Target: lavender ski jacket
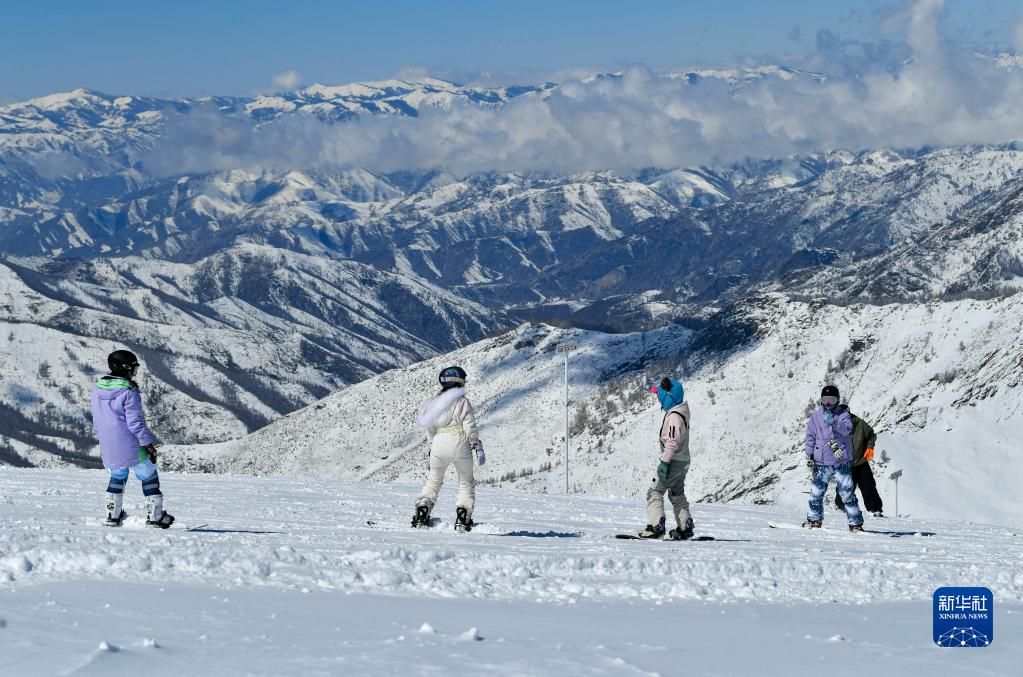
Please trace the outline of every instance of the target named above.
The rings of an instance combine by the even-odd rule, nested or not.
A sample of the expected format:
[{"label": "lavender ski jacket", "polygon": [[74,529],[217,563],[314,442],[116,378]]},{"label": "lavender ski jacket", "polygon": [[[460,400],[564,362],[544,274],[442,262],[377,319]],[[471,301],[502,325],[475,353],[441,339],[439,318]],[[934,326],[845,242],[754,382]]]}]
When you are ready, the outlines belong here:
[{"label": "lavender ski jacket", "polygon": [[129,380],[105,375],[94,387],[91,394],[91,405],[94,428],[99,440],[102,458],[105,467],[112,470],[136,466],[139,462],[139,448],[154,443],[155,439],[145,422],[139,389]]},{"label": "lavender ski jacket", "polygon": [[[836,408],[833,421],[830,425],[825,418],[826,410],[821,405],[811,415],[807,425],[805,454],[813,458],[818,465],[835,466],[848,463],[852,460],[853,454],[851,435],[853,425],[848,408],[844,406]],[[829,442],[834,437],[844,454],[842,460],[836,459]]]}]

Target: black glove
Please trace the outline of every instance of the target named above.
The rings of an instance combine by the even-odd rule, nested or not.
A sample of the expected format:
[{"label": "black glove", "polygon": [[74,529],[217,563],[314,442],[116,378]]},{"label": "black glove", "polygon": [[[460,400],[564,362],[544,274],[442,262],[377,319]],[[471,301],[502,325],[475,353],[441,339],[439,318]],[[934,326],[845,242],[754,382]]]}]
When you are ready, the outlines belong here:
[{"label": "black glove", "polygon": [[150,444],[143,447],[146,451],[150,457],[151,461],[155,463],[157,460],[157,448],[155,444]]},{"label": "black glove", "polygon": [[807,466],[811,472],[815,474],[817,470],[817,464],[812,456],[807,456],[806,459]]}]

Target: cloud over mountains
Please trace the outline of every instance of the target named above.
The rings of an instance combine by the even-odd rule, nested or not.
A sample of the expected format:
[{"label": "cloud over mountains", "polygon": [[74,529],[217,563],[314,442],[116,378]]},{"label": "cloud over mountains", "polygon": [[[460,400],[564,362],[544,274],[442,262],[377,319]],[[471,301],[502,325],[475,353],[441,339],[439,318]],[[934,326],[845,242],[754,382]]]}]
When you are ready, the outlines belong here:
[{"label": "cloud over mountains", "polygon": [[[358,166],[382,171],[441,168],[460,174],[488,171],[532,171],[566,173],[604,169],[624,170],[729,163],[752,157],[778,157],[833,149],[898,148],[1008,142],[1023,136],[1023,71],[977,54],[948,38],[942,30],[943,2],[922,0],[910,4],[886,22],[905,31],[905,44],[897,51],[888,42],[872,46],[856,45],[861,55],[855,72],[816,74],[788,68],[660,73],[637,65],[611,75],[568,78],[552,89],[512,98],[501,105],[483,106],[467,102],[420,110],[418,116],[368,116],[329,125],[311,116],[288,116],[262,124],[221,114],[214,108],[173,119],[145,165],[157,173],[170,174],[237,168],[280,167],[322,168]],[[807,64],[832,65],[845,46],[836,35],[818,36],[818,53],[804,58]],[[892,55],[909,54],[893,65]]]}]

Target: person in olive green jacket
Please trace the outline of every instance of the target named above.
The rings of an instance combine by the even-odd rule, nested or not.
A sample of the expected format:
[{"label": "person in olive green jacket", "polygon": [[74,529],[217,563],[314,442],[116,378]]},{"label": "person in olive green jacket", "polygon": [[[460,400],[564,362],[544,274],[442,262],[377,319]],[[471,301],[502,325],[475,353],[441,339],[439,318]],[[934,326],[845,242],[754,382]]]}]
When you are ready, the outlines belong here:
[{"label": "person in olive green jacket", "polygon": [[[851,471],[855,487],[859,489],[862,496],[865,510],[870,512],[876,517],[883,517],[882,500],[878,492],[875,479],[872,472],[869,461],[873,458],[876,435],[871,426],[861,418],[851,414],[853,429],[851,435],[853,450],[853,455]],[[844,505],[840,496],[836,492],[835,503],[837,510],[844,510]]]}]

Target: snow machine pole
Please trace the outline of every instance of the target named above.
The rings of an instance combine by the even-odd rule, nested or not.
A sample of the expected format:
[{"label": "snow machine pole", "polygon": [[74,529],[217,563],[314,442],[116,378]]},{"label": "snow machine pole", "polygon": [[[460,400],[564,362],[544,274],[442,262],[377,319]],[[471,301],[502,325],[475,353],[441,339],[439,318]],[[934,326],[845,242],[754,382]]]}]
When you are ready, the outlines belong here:
[{"label": "snow machine pole", "polygon": [[569,405],[569,376],[568,365],[569,353],[575,350],[578,346],[574,343],[560,343],[555,350],[560,353],[564,353],[564,390],[565,412],[565,490],[566,494],[570,494],[569,475],[570,426]]},{"label": "snow machine pole", "polygon": [[890,479],[895,482],[895,517],[898,518],[899,516],[898,503],[898,482],[903,473],[902,468],[890,474]]}]

